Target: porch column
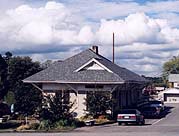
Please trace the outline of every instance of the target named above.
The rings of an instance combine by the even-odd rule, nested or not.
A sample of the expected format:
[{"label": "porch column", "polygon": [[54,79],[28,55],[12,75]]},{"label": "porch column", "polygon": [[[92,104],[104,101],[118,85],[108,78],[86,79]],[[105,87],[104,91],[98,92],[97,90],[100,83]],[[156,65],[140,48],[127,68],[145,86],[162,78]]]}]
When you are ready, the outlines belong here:
[{"label": "porch column", "polygon": [[85,91],[78,91],[77,98],[78,96],[77,100],[77,104],[78,106],[76,112],[77,110],[77,118],[78,118],[85,115],[85,110],[86,112],[87,108],[85,104],[86,100],[85,100],[87,97],[87,92]]}]

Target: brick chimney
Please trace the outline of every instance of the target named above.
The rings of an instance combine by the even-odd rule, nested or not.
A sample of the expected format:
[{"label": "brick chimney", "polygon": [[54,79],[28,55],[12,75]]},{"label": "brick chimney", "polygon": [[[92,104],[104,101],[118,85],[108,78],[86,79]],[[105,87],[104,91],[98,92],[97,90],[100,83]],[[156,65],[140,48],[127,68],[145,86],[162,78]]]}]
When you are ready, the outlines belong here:
[{"label": "brick chimney", "polygon": [[98,46],[92,46],[93,53],[94,51],[97,55],[98,53]]}]

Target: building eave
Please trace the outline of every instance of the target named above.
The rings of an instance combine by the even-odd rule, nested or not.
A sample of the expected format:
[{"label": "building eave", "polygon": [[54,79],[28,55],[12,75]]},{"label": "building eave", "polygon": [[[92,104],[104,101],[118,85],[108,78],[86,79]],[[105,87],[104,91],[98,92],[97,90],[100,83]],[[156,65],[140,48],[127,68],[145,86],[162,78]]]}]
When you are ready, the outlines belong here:
[{"label": "building eave", "polygon": [[122,84],[126,82],[82,82],[68,81],[22,81],[25,83],[61,83],[74,84]]},{"label": "building eave", "polygon": [[59,83],[64,84],[120,84],[131,83],[135,83],[142,84],[146,82],[134,81],[130,81],[116,82],[98,82],[100,81],[96,82],[82,82],[68,81],[25,81],[23,80],[24,83],[52,83],[61,84]]}]

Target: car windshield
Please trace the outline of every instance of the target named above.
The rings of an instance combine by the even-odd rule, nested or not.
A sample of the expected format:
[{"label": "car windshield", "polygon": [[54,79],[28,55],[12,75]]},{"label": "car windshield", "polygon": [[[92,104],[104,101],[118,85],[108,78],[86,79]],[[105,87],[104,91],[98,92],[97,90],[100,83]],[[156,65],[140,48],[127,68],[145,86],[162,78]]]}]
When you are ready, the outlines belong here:
[{"label": "car windshield", "polygon": [[123,114],[136,114],[136,110],[122,110],[118,113]]}]

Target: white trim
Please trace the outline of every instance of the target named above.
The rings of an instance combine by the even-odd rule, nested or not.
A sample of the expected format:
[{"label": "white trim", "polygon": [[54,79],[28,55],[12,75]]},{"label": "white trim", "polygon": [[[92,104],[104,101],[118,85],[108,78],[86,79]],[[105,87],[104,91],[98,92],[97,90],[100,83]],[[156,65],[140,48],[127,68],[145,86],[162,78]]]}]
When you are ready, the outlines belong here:
[{"label": "white trim", "polygon": [[94,62],[96,63],[104,69],[111,73],[114,73],[112,71],[98,61],[94,58],[93,58],[86,63],[74,71],[74,72],[78,72],[91,63]]},{"label": "white trim", "polygon": [[106,70],[100,66],[96,63],[92,62],[94,63],[92,65],[88,67],[89,66],[85,67],[85,70]]},{"label": "white trim", "polygon": [[[68,81],[70,82],[66,81],[25,81],[23,80],[24,83],[66,83],[70,84],[68,83],[75,84],[123,84],[127,82],[72,82]],[[132,83],[134,83],[133,81]]]}]

